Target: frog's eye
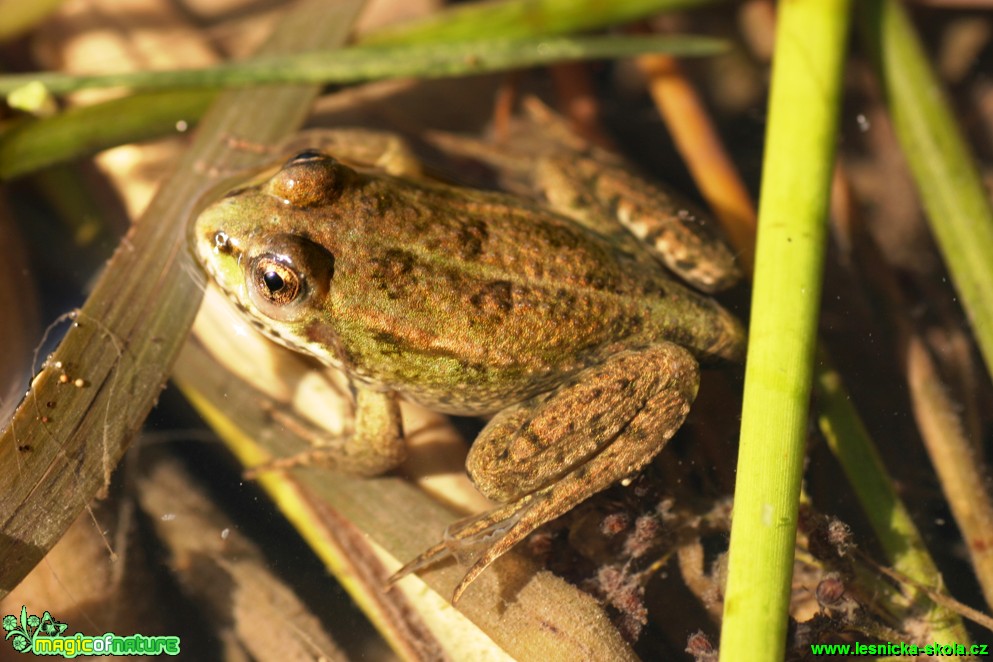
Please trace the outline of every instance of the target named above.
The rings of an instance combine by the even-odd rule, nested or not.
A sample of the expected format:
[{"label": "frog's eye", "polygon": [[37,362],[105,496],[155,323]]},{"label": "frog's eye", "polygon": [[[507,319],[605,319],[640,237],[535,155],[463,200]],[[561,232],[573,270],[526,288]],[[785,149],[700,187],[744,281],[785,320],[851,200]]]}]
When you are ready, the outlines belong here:
[{"label": "frog's eye", "polygon": [[321,306],[321,299],[328,293],[334,271],[334,258],[327,250],[304,238],[291,235],[278,235],[266,239],[264,251],[252,257],[244,264],[246,287],[249,300],[256,310],[266,316],[279,321],[288,322],[299,320]]},{"label": "frog's eye", "polygon": [[286,165],[296,165],[305,162],[317,160],[324,158],[328,158],[326,154],[315,148],[307,149],[300,152],[288,160]]},{"label": "frog's eye", "polygon": [[355,172],[319,150],[306,150],[293,157],[269,181],[266,186],[267,192],[287,205],[302,208],[313,207],[330,204],[336,199]]}]

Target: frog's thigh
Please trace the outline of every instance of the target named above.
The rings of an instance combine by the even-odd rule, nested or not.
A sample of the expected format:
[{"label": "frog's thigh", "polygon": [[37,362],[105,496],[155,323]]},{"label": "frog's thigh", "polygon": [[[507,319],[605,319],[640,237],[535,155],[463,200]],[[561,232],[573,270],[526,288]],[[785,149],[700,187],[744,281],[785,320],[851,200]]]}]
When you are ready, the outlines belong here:
[{"label": "frog's thigh", "polygon": [[419,177],[422,173],[421,164],[406,141],[400,136],[391,132],[360,128],[341,128],[339,129],[311,129],[300,132],[291,137],[279,146],[280,153],[291,154],[308,149],[317,149],[347,163],[378,168],[394,176]]},{"label": "frog's thigh", "polygon": [[696,360],[682,347],[667,342],[640,349],[623,351],[575,375],[551,394],[545,394],[499,413],[480,434],[466,463],[470,474],[481,491],[492,499],[508,502],[546,487],[550,491],[542,498],[555,503],[553,517],[623,477],[635,472],[652,459],[681,425],[697,392],[700,377]]}]

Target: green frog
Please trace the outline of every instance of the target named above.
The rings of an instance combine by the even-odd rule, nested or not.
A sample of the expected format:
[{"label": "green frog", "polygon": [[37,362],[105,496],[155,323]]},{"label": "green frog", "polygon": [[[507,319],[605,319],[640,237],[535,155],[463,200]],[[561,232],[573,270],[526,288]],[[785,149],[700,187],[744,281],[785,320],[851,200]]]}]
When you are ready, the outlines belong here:
[{"label": "green frog", "polygon": [[545,200],[451,185],[427,178],[407,145],[394,135],[366,130],[334,130],[304,138],[321,148],[301,150],[276,171],[235,189],[200,213],[193,229],[193,251],[208,274],[250,321],[273,340],[345,372],[353,384],[356,403],[355,431],[345,439],[325,439],[303,454],[275,462],[276,468],[311,462],[362,475],[376,475],[395,467],[406,455],[398,397],[450,414],[492,417],[473,444],[466,466],[480,492],[504,505],[450,527],[444,540],[401,569],[395,579],[472,544],[482,550],[454,591],[453,602],[488,565],[544,523],[648,464],[681,426],[699,387],[699,360],[742,360],[745,335],[739,322],[712,299],[678,282],[673,273],[705,292],[723,288],[738,278],[732,253],[712,235],[702,214],[662,189],[636,177],[617,156],[574,137],[556,118],[539,109],[531,114],[549,148],[533,146],[505,161],[530,179]]}]

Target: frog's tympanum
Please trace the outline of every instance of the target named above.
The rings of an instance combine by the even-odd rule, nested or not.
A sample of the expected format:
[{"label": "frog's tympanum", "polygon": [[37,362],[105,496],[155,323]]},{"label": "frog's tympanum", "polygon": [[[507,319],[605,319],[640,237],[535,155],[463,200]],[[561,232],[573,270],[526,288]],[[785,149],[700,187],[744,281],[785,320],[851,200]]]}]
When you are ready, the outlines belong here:
[{"label": "frog's tympanum", "polygon": [[397,398],[404,398],[441,412],[492,417],[472,447],[466,467],[480,491],[505,505],[450,529],[447,538],[399,572],[416,570],[447,554],[451,545],[486,542],[485,548],[456,589],[455,599],[484,568],[539,526],[646,465],[680,427],[699,388],[698,360],[741,360],[744,334],[738,321],[713,300],[674,280],[672,273],[708,292],[729,285],[738,276],[727,248],[711,239],[701,215],[665,192],[630,175],[616,156],[569,140],[550,150],[537,150],[525,161],[544,201],[426,181],[404,143],[383,133],[328,133],[334,151],[302,150],[271,177],[235,190],[205,210],[194,223],[194,252],[212,278],[246,316],[275,341],[346,372],[356,389],[355,433],[281,464],[314,462],[367,476],[387,471],[404,459],[404,441]]}]

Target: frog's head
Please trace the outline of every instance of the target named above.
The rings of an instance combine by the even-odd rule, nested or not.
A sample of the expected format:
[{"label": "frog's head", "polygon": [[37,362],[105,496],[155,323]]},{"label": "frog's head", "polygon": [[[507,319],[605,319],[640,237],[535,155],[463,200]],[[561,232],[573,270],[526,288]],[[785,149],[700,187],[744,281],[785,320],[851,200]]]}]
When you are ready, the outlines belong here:
[{"label": "frog's head", "polygon": [[306,151],[291,159],[273,176],[234,190],[201,212],[193,227],[192,252],[211,278],[235,305],[265,333],[288,345],[299,347],[307,344],[315,326],[323,319],[335,266],[333,250],[307,237],[308,210],[333,202],[354,172],[328,156],[316,151]]}]

